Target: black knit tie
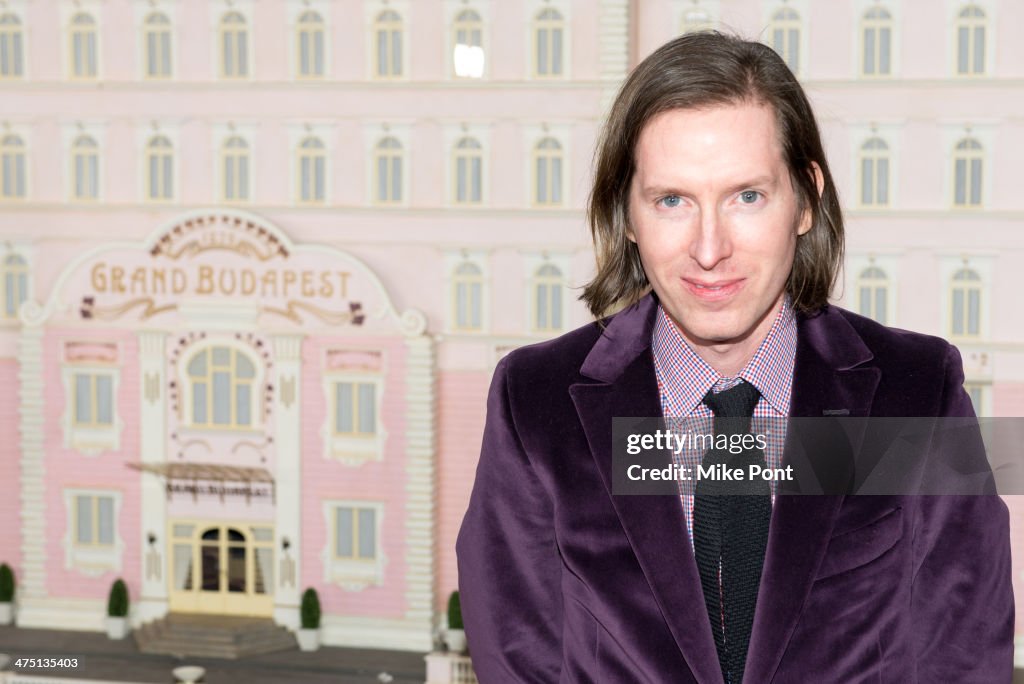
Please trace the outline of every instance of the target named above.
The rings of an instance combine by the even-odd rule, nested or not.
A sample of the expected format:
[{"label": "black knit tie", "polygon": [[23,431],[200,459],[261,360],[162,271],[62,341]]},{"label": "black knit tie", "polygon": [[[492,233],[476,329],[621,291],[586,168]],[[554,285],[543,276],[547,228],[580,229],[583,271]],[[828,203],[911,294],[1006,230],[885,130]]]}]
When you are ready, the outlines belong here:
[{"label": "black knit tie", "polygon": [[[698,479],[695,494],[693,517],[694,547],[704,595],[724,681],[728,684],[741,684],[743,676],[767,541],[771,510],[770,485],[760,477],[749,481],[750,465],[766,466],[764,451],[755,447],[731,454],[729,449],[708,449],[701,463],[705,470],[712,466],[743,470],[744,480]],[[716,442],[726,435],[731,444],[749,432],[752,414],[760,396],[757,388],[742,380],[737,386],[716,394],[709,391],[703,401],[713,411]]]}]

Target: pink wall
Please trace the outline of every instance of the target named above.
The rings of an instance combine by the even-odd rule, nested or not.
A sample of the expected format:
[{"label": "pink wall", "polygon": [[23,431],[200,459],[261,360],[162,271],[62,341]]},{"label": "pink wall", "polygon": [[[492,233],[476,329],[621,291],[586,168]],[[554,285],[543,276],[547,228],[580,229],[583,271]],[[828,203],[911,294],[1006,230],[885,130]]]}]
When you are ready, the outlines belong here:
[{"label": "pink wall", "polygon": [[[405,494],[407,461],[405,455],[405,346],[401,338],[369,337],[307,338],[303,345],[301,402],[302,430],[302,587],[314,586],[319,590],[324,613],[382,618],[401,618],[405,609]],[[330,348],[383,350],[385,374],[380,420],[387,437],[382,461],[354,466],[346,465],[324,455],[324,440],[321,433],[329,408],[322,385],[325,351]],[[324,579],[322,551],[330,541],[322,503],[326,499],[383,502],[380,550],[386,559],[383,584],[350,593]]]},{"label": "pink wall", "polygon": [[[139,543],[141,532],[140,472],[126,468],[125,463],[139,460],[139,388],[137,342],[135,336],[124,331],[62,328],[52,328],[46,332],[43,343],[43,365],[45,369],[45,443],[47,590],[51,596],[93,598],[106,596],[116,573],[108,572],[96,578],[65,568],[64,536],[67,532],[67,509],[64,498],[64,488],[91,488],[120,491],[122,509],[116,519],[116,534],[124,540],[123,566],[119,574],[127,583],[130,597],[136,599],[140,595],[141,577]],[[99,340],[119,343],[120,384],[116,400],[116,410],[124,425],[118,452],[107,451],[95,456],[87,456],[64,447],[61,419],[68,401],[61,381],[62,343],[67,340]]]},{"label": "pink wall", "polygon": [[20,487],[19,412],[18,408],[20,387],[16,362],[12,359],[0,359],[0,436],[0,490],[0,547],[3,551],[0,562],[6,562],[14,571],[16,580],[20,579],[21,547],[21,494]]}]

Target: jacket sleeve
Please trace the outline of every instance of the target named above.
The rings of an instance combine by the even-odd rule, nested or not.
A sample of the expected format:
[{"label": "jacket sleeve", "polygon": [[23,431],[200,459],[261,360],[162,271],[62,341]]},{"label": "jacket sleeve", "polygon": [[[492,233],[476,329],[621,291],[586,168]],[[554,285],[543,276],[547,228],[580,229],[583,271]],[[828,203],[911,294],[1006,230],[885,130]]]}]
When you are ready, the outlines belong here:
[{"label": "jacket sleeve", "polygon": [[487,402],[487,415],[480,458],[471,497],[456,544],[461,605],[469,648],[476,674],[482,684],[517,682],[558,682],[562,658],[562,602],[560,586],[561,566],[553,525],[554,505],[531,462],[517,431],[510,390],[511,355],[504,358],[496,367]]},{"label": "jacket sleeve", "polygon": [[[914,557],[912,601],[914,639],[916,650],[917,682],[1011,683],[1013,666],[1014,602],[1012,589],[1008,508],[995,493],[976,495],[925,495],[917,497],[918,506],[914,529]],[[960,356],[955,347],[949,347],[945,362],[945,380],[940,417],[974,417],[970,400],[962,385],[964,377]],[[983,447],[973,452],[984,456]]]}]

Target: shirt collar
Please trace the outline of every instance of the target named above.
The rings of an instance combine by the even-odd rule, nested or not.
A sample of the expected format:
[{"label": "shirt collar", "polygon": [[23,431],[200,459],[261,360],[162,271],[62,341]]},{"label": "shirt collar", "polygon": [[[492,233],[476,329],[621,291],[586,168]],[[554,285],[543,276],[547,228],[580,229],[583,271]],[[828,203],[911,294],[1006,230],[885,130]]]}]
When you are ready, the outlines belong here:
[{"label": "shirt collar", "polygon": [[755,386],[776,413],[785,416],[789,413],[797,334],[796,319],[787,295],[768,333],[751,358],[735,378],[724,378],[699,356],[686,341],[661,304],[659,304],[652,339],[652,348],[662,392],[668,400],[666,408],[672,408],[671,415],[689,415],[700,405],[706,393],[719,384],[730,385],[738,377]]}]

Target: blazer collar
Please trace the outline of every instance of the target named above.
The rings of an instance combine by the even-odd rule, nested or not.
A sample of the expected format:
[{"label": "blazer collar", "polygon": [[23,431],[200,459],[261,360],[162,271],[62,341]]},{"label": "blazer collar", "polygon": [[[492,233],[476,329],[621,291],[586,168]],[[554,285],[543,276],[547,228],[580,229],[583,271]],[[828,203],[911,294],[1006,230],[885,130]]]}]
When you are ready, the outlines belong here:
[{"label": "blazer collar", "polygon": [[[580,373],[591,381],[573,384],[569,390],[608,494],[647,581],[678,646],[698,682],[705,684],[721,684],[722,680],[701,588],[698,570],[687,536],[684,514],[679,496],[612,496],[612,417],[660,417],[661,409],[651,349],[651,339],[658,302],[653,292],[611,318],[581,366]],[[776,671],[828,543],[841,496],[778,496],[773,510],[766,556],[749,649],[746,676],[751,681],[769,681]],[[798,337],[791,406],[791,416],[821,416],[826,411],[845,411],[852,416],[867,416],[881,372],[868,364],[874,356],[842,314],[829,306],[815,316],[798,315]],[[851,446],[860,446],[856,435]],[[665,543],[675,536],[679,543]]]}]

